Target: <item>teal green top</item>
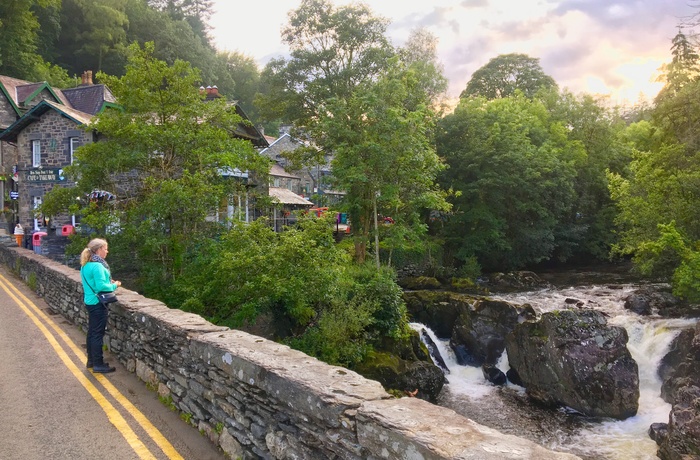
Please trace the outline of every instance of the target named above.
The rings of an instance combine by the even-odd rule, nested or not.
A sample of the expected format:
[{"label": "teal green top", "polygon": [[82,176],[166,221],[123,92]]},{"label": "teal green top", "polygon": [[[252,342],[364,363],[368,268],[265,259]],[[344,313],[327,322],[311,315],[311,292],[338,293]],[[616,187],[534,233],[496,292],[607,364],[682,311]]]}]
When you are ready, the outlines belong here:
[{"label": "teal green top", "polygon": [[100,303],[95,293],[104,292],[111,292],[117,290],[117,285],[111,282],[110,272],[99,262],[87,262],[81,269],[81,277],[83,285],[84,295],[84,303],[90,306]]}]

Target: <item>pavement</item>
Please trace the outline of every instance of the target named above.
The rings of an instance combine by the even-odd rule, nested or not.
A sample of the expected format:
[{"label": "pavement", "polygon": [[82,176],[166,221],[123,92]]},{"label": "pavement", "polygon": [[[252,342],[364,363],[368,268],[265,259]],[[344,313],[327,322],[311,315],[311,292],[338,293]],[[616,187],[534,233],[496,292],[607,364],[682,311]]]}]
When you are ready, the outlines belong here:
[{"label": "pavement", "polygon": [[0,409],[3,421],[0,431],[0,460],[79,460],[176,459],[219,460],[227,458],[209,440],[162,403],[155,392],[147,389],[144,383],[106,352],[104,359],[117,368],[116,372],[104,375],[94,374],[85,367],[85,334],[75,325],[50,310],[48,305],[5,267],[0,267]]}]

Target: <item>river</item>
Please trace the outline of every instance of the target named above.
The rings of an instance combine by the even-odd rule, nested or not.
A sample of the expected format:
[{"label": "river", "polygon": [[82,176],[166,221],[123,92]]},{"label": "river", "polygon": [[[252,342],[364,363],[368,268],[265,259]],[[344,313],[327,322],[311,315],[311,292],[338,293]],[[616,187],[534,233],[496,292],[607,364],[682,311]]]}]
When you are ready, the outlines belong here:
[{"label": "river", "polygon": [[[637,415],[623,421],[586,417],[566,409],[550,410],[539,407],[528,400],[523,388],[510,383],[503,387],[495,387],[484,379],[481,369],[459,365],[446,340],[437,339],[433,332],[426,328],[449,368],[448,380],[438,400],[439,405],[450,408],[470,419],[503,432],[530,439],[550,449],[576,454],[586,460],[656,460],[657,445],[647,434],[650,424],[657,422],[667,422],[671,406],[660,398],[661,381],[655,372],[660,360],[667,352],[671,342],[681,330],[695,324],[698,319],[670,319],[657,316],[641,316],[623,309],[624,298],[641,285],[633,283],[616,282],[601,284],[585,284],[557,287],[522,293],[492,295],[493,298],[521,304],[530,303],[538,313],[572,307],[565,300],[576,299],[581,307],[599,310],[608,315],[608,324],[625,327],[629,336],[627,347],[638,365],[640,381],[639,409]],[[508,370],[507,356],[505,352],[497,366],[504,372]],[[414,324],[414,328],[421,329],[424,325]]]}]

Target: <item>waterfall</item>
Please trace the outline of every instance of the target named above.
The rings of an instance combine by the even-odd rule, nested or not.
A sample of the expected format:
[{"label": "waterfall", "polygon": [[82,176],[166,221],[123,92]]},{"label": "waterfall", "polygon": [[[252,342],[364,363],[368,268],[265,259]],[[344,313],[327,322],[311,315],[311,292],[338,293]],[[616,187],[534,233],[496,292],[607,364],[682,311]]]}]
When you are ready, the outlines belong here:
[{"label": "waterfall", "polygon": [[[495,387],[485,380],[479,367],[459,366],[447,340],[439,339],[425,325],[413,323],[412,327],[420,332],[424,328],[436,346],[450,371],[448,376],[449,384],[445,386],[438,403],[480,423],[510,434],[528,438],[550,449],[573,453],[589,460],[656,460],[657,445],[648,436],[649,425],[658,422],[667,422],[671,406],[660,398],[661,382],[657,374],[658,364],[667,352],[672,341],[682,329],[694,326],[696,319],[669,319],[656,316],[640,316],[624,309],[624,298],[640,286],[627,284],[619,285],[571,287],[505,295],[494,295],[493,298],[521,304],[530,303],[539,314],[549,311],[570,307],[572,298],[584,307],[603,311],[608,317],[608,324],[623,327],[627,330],[629,338],[627,346],[639,369],[640,387],[639,409],[637,415],[622,421],[610,419],[595,419],[572,413],[564,409],[548,411],[528,403],[523,388],[509,383],[504,387]],[[497,365],[505,373],[509,367],[505,351]]]}]

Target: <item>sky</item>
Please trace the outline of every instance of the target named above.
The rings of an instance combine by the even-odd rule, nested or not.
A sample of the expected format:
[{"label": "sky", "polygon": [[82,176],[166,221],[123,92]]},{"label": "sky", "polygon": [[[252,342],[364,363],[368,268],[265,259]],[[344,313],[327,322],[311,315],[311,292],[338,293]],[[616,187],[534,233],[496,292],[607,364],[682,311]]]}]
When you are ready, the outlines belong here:
[{"label": "sky", "polygon": [[[465,87],[472,73],[500,54],[521,53],[539,59],[544,72],[553,77],[561,88],[566,88],[576,94],[583,93],[608,96],[611,104],[633,104],[641,99],[652,100],[663,84],[656,81],[662,64],[670,61],[671,41],[683,19],[700,10],[690,7],[687,0],[364,0],[374,13],[391,20],[387,33],[394,46],[403,46],[411,30],[424,27],[438,37],[438,55],[449,83],[448,96],[456,98]],[[289,11],[298,7],[301,0],[258,0],[251,2],[215,0],[211,34],[218,49],[243,53],[254,58],[261,68],[273,57],[287,57],[288,49],[280,40],[280,30],[287,21]],[[345,0],[332,0],[337,5],[350,4]]]}]

